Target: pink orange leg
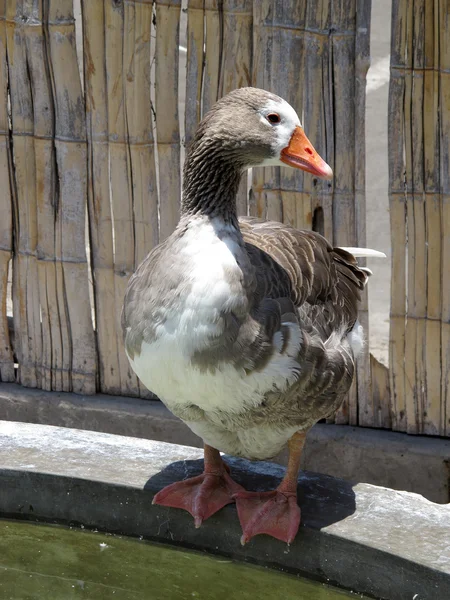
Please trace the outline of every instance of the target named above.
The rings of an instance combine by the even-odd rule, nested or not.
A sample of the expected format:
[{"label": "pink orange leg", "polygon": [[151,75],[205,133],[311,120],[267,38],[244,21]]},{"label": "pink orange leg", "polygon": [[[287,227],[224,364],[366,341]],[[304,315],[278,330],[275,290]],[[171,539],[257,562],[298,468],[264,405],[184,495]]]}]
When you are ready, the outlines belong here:
[{"label": "pink orange leg", "polygon": [[228,504],[234,502],[233,495],[243,490],[241,486],[233,481],[229,474],[229,469],[222,459],[219,452],[215,449],[205,444],[204,451],[204,474],[175,483],[164,488],[156,494],[153,500],[153,504],[183,509],[187,511],[194,517],[195,527],[200,527],[203,521]]},{"label": "pink orange leg", "polygon": [[276,490],[268,492],[257,492],[239,491],[234,496],[236,502],[238,514],[243,532],[241,539],[243,545],[253,537],[259,534],[267,534],[289,544],[295,539],[300,523],[300,509],[297,503],[297,481],[301,455],[306,438],[306,433],[296,433],[289,441],[289,459],[285,477]]}]

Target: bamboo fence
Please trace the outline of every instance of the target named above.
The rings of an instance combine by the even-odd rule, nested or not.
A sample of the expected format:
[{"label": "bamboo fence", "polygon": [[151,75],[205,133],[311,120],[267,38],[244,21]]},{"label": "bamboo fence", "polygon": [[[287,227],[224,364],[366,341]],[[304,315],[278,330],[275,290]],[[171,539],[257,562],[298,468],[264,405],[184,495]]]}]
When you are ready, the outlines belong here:
[{"label": "bamboo fence", "polygon": [[[182,159],[200,118],[219,97],[236,87],[252,85],[271,90],[287,99],[301,115],[309,138],[335,171],[333,182],[324,182],[287,167],[256,169],[242,182],[238,196],[238,212],[273,219],[320,232],[337,245],[365,246],[365,79],[369,64],[370,0],[81,0],[81,19],[75,20],[73,0],[0,0],[0,176],[2,183],[0,237],[0,381],[16,381],[25,386],[52,390],[148,397],[150,393],[139,384],[125,357],[119,320],[127,280],[148,251],[171,233],[179,216]],[[396,281],[392,301],[391,374],[365,350],[358,364],[356,381],[345,403],[330,422],[450,435],[450,424],[445,429],[445,401],[449,405],[450,321],[449,250],[449,118],[450,88],[448,84],[449,42],[436,29],[449,32],[445,0],[430,3],[394,1],[393,75],[391,85],[391,204],[393,227],[393,267]],[[12,275],[12,319],[8,313],[8,278]],[[361,323],[368,328],[367,299],[363,296]],[[405,167],[410,176],[406,193],[402,185]],[[414,394],[405,382],[414,381]],[[440,107],[441,120],[434,119]]]},{"label": "bamboo fence", "polygon": [[392,282],[390,350],[391,408],[394,430],[435,435],[450,435],[450,113],[450,6],[447,0],[394,0],[392,13],[391,78],[389,103],[390,195],[392,254]]},{"label": "bamboo fence", "polygon": [[[10,192],[10,209],[6,209],[6,224],[11,222],[9,215],[13,214],[11,234],[13,239],[12,257],[15,354],[18,365],[17,380],[26,386],[57,390],[71,390],[81,393],[94,393],[96,389],[96,352],[88,289],[85,224],[87,174],[85,113],[76,53],[72,0],[45,3],[20,1],[1,2],[1,26],[3,125],[9,120],[5,133],[4,172],[3,188]],[[10,351],[6,342],[6,354],[2,345],[1,363],[9,365]],[[11,239],[6,232],[2,248],[4,257]],[[3,286],[2,306],[4,311],[5,299]],[[10,373],[6,367],[6,380]]]}]

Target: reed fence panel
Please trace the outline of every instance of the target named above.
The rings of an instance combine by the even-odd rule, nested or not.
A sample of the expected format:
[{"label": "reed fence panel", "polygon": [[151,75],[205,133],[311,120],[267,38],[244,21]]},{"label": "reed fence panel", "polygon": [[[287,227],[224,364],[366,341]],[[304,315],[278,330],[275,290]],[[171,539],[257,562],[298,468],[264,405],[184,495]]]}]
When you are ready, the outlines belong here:
[{"label": "reed fence panel", "polygon": [[[0,380],[51,390],[149,397],[134,375],[125,356],[120,327],[121,308],[127,280],[148,251],[171,234],[179,215],[184,148],[192,139],[198,121],[218,98],[237,86],[255,85],[282,95],[298,110],[309,138],[335,171],[333,182],[324,182],[297,170],[271,167],[255,170],[240,184],[238,211],[318,231],[337,245],[366,246],[365,211],[365,81],[369,64],[371,3],[366,0],[275,0],[81,0],[81,14],[74,13],[73,0],[0,0],[0,177],[3,184],[0,231]],[[450,41],[448,3],[443,0],[393,0],[393,14],[389,123],[390,194],[393,274],[389,371],[370,355],[368,344],[358,362],[356,382],[342,407],[329,421],[436,435],[450,435],[450,161]],[[364,329],[368,329],[367,298],[364,294],[360,315]],[[7,277],[12,271],[12,298]]]},{"label": "reed fence panel", "polygon": [[450,233],[448,214],[450,129],[449,125],[450,97],[449,59],[450,55],[450,19],[448,1],[394,0],[392,12],[391,75],[389,103],[389,184],[391,217],[392,261],[392,283],[390,347],[391,408],[394,430],[434,435],[450,435],[449,381],[450,365],[449,325],[450,319],[450,265],[449,261]]}]

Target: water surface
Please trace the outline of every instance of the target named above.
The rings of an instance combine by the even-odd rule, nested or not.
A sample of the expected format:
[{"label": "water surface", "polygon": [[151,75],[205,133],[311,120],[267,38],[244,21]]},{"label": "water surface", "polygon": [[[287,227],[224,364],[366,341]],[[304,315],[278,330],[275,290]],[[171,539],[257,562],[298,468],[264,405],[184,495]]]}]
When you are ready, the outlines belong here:
[{"label": "water surface", "polygon": [[[173,600],[279,600],[342,600],[362,597],[358,594],[351,594],[291,575],[204,554],[133,539],[55,526],[0,520],[0,599],[5,600]],[[280,545],[281,553],[285,549]]]}]

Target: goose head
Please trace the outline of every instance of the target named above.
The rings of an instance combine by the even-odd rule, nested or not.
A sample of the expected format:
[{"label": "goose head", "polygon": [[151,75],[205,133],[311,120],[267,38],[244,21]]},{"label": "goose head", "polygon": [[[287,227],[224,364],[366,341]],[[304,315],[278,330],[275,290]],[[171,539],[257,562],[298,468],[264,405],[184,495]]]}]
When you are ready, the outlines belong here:
[{"label": "goose head", "polygon": [[296,111],[286,101],[272,93],[260,89],[248,87],[234,90],[217,102],[207,114],[199,126],[188,156],[188,164],[202,160],[219,161],[236,166],[241,171],[252,167],[265,166],[288,166],[306,171],[318,177],[328,179],[332,177],[332,169],[319,155],[305,134]]}]

